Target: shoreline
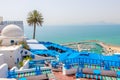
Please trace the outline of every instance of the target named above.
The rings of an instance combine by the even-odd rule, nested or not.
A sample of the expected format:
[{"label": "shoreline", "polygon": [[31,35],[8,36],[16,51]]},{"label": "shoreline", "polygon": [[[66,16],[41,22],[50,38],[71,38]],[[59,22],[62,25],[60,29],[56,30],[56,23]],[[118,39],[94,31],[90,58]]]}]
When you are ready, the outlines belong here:
[{"label": "shoreline", "polygon": [[106,49],[107,53],[111,54],[116,53],[120,53],[120,46],[117,46],[108,44],[101,42],[97,43],[99,44],[104,48]]},{"label": "shoreline", "polygon": [[[98,44],[104,48],[106,56],[107,55],[111,55],[115,53],[120,53],[120,46],[109,44],[106,43],[101,41],[95,40],[86,40],[88,41],[75,42],[71,42],[62,44],[62,45],[70,47],[71,45],[75,45],[78,46],[78,49],[77,46],[76,49],[80,50],[79,49],[79,44],[83,44],[89,42],[87,43],[94,42]],[[74,48],[75,48],[75,47],[72,47]]]}]

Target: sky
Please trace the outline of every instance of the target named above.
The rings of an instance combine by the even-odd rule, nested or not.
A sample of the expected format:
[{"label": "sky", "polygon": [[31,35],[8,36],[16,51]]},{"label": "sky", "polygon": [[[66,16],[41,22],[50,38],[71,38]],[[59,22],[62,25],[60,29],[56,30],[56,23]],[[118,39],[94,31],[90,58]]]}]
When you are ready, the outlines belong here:
[{"label": "sky", "polygon": [[99,23],[111,23],[120,24],[120,0],[0,0],[0,16],[3,16],[4,20],[20,20],[24,21],[25,24],[27,24],[26,19],[29,12],[35,9],[42,13],[44,20],[44,25],[59,25],[76,24],[82,24]]}]

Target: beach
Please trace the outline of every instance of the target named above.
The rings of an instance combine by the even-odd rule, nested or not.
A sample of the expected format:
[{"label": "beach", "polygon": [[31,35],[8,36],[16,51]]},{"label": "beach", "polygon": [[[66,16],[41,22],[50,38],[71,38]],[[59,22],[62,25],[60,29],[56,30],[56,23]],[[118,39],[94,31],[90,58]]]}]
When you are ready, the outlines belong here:
[{"label": "beach", "polygon": [[[65,44],[61,44],[65,46],[69,47],[75,50],[82,51],[82,50],[85,50],[89,52],[93,47],[94,49],[99,50],[99,53],[101,53],[101,54],[105,54],[105,55],[111,55],[115,53],[119,54],[120,53],[120,46],[116,46],[117,45],[107,44],[108,43],[102,42],[102,41],[98,41],[98,40],[88,40],[88,41],[84,41],[84,42],[71,42],[71,43],[65,43]],[[91,43],[97,44],[97,46],[94,45],[91,45]],[[97,46],[101,47],[101,50],[98,49]],[[87,44],[86,43],[87,43]],[[96,47],[96,48],[95,48]],[[101,51],[102,50],[102,51]]]},{"label": "beach", "polygon": [[108,44],[101,42],[98,43],[106,50],[106,54],[109,54],[120,53],[120,46],[117,46]]}]

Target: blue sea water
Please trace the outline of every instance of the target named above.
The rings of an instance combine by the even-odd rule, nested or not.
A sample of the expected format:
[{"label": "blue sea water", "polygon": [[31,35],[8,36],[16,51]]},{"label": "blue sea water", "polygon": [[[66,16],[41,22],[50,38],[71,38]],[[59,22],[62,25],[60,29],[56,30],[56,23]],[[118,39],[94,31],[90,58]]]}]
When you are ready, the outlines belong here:
[{"label": "blue sea water", "polygon": [[[49,26],[37,27],[36,34],[36,39],[40,41],[49,41],[57,43],[75,42],[78,42],[86,40],[97,40],[105,42],[109,44],[120,45],[120,25],[67,25],[61,26],[63,25],[59,26],[61,25],[57,26]],[[33,28],[34,27],[26,26],[25,27],[24,32],[25,30],[25,34],[28,38],[32,38]]]}]

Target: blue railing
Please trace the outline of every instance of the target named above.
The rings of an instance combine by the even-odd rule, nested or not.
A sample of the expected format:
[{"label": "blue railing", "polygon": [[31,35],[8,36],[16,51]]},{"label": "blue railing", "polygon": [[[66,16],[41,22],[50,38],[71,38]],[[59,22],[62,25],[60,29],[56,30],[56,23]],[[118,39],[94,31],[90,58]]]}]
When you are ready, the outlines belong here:
[{"label": "blue railing", "polygon": [[64,64],[69,66],[71,64],[75,64],[76,63],[80,65],[80,64],[85,65],[85,64],[92,65],[100,65],[101,67],[105,66],[104,67],[109,70],[110,67],[120,67],[120,62],[118,61],[114,61],[104,60],[100,60],[87,58],[75,58],[71,59],[68,59],[63,62]]},{"label": "blue railing", "polygon": [[25,77],[29,76],[40,75],[41,73],[40,67],[36,67],[35,70],[32,70],[30,69],[26,71],[25,70],[23,71],[17,71],[13,70],[8,72],[8,78],[18,78]]}]

